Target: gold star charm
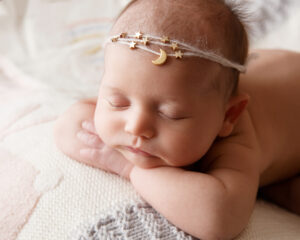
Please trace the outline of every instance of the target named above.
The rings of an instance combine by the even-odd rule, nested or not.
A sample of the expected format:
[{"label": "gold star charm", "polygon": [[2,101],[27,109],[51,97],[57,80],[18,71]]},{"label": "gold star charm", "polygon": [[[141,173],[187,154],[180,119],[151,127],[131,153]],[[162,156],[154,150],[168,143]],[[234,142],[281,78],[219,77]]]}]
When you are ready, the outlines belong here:
[{"label": "gold star charm", "polygon": [[183,55],[181,51],[180,50],[175,52],[175,56],[178,60],[178,58],[181,59],[182,59]]},{"label": "gold star charm", "polygon": [[172,46],[173,51],[177,50],[178,48],[178,44],[174,42],[173,41],[171,48]]},{"label": "gold star charm", "polygon": [[113,42],[117,42],[118,41],[118,37],[115,37],[110,40]]},{"label": "gold star charm", "polygon": [[135,49],[136,47],[136,42],[132,42],[134,41],[130,42],[130,49]]},{"label": "gold star charm", "polygon": [[166,43],[168,43],[170,41],[169,38],[170,37],[164,36],[165,37],[161,38],[161,42]]},{"label": "gold star charm", "polygon": [[128,33],[122,33],[118,36],[121,38],[126,38],[127,34]]},{"label": "gold star charm", "polygon": [[146,45],[147,45],[149,41],[148,38],[149,37],[144,37],[142,41],[143,44]]},{"label": "gold star charm", "polygon": [[136,33],[135,36],[137,39],[141,39],[143,34],[139,31],[139,32]]}]

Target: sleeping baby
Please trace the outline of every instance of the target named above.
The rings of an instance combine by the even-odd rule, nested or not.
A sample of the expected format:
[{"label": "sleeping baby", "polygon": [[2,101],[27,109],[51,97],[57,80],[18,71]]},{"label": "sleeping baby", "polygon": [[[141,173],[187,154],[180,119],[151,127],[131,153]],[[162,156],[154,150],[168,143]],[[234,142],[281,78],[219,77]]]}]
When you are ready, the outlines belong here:
[{"label": "sleeping baby", "polygon": [[146,201],[172,223],[189,234],[201,239],[233,239],[246,227],[253,210],[258,190],[267,198],[295,212],[300,213],[300,183],[298,175],[300,171],[300,111],[300,70],[300,54],[276,50],[256,50],[257,57],[247,65],[248,51],[248,37],[238,6],[229,6],[221,0],[133,0],[122,12],[114,23],[105,50],[105,70],[101,83],[98,98],[82,100],[74,105],[56,121],[55,137],[58,147],[67,155],[80,162],[127,178]]}]

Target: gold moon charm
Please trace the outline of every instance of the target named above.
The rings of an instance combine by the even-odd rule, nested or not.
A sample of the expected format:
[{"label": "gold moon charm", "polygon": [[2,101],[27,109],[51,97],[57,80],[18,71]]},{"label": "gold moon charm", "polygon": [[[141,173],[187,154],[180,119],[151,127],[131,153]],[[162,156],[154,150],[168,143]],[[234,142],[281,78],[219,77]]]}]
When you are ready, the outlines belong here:
[{"label": "gold moon charm", "polygon": [[152,61],[153,64],[157,65],[161,65],[165,63],[167,59],[167,54],[164,50],[160,49],[160,55],[158,59]]}]

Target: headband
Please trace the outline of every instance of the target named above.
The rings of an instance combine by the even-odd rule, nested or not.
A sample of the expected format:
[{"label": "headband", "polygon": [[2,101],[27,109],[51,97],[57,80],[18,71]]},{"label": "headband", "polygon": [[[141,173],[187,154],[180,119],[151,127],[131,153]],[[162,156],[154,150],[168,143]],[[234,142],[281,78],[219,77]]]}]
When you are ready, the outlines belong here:
[{"label": "headband", "polygon": [[[202,50],[182,42],[175,40],[170,40],[168,36],[159,37],[151,35],[142,34],[141,32],[138,32],[134,35],[130,35],[126,33],[122,33],[118,35],[109,37],[108,42],[113,43],[117,43],[121,44],[128,45],[130,49],[141,49],[159,56],[157,59],[151,62],[156,65],[161,65],[165,63],[168,57],[174,57],[177,59],[181,59],[186,56],[187,57],[197,57],[206,59],[219,64],[225,67],[233,68],[243,73],[246,72],[246,66],[233,62],[223,56],[211,51]],[[162,49],[158,52],[153,50],[148,46],[155,45],[165,47],[169,47],[172,52],[168,53]]]}]

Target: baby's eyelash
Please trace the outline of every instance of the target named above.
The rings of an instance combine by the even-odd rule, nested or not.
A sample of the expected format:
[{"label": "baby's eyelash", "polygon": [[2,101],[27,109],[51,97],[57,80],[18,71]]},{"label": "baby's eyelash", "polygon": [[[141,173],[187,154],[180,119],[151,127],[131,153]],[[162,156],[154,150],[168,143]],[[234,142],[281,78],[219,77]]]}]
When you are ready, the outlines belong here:
[{"label": "baby's eyelash", "polygon": [[125,103],[127,104],[123,103],[113,103],[112,101],[106,100],[106,101],[112,108],[119,109],[123,109],[129,107],[129,104]]},{"label": "baby's eyelash", "polygon": [[175,121],[187,119],[189,117],[178,117],[168,116],[167,114],[160,112],[158,113],[165,118],[167,118],[167,119]]}]

